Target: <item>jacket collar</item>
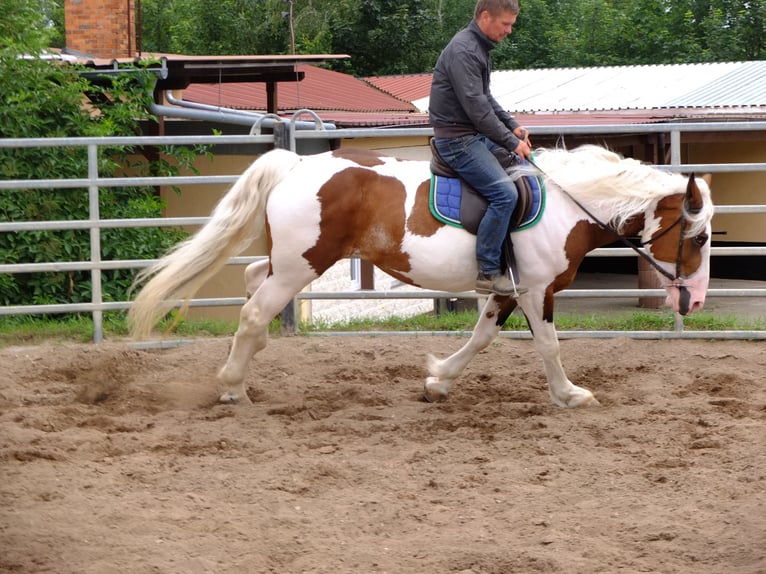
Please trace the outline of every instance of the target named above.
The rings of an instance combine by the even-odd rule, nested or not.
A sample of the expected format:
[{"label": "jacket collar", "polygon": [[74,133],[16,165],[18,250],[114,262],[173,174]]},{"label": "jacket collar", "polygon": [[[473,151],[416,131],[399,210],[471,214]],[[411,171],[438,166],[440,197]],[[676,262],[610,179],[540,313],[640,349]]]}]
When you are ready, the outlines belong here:
[{"label": "jacket collar", "polygon": [[496,43],[493,41],[482,32],[475,20],[472,20],[468,26],[468,30],[472,32],[479,40],[482,47],[488,52],[495,48]]}]

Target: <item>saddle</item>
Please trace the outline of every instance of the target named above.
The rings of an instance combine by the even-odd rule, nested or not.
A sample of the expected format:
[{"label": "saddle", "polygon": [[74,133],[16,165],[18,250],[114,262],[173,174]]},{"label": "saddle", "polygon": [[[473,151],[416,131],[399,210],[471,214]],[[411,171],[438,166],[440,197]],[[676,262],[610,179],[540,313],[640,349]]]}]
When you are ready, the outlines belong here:
[{"label": "saddle", "polygon": [[[430,167],[432,173],[429,204],[434,217],[444,223],[462,228],[475,235],[488,205],[487,200],[460,178],[440,156],[431,139],[430,144],[432,155]],[[522,176],[514,181],[518,192],[518,200],[509,223],[510,232],[528,228],[538,222],[544,209],[545,191],[542,177]],[[502,167],[509,173],[516,167],[523,164],[516,154],[511,154],[504,150],[497,150],[501,153],[495,154]]]}]

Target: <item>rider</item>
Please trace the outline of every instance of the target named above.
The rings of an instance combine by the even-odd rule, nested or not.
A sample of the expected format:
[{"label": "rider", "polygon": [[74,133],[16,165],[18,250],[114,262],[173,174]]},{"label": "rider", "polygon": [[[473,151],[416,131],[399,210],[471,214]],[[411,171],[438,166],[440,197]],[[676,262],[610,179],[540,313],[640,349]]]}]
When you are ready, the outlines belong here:
[{"label": "rider", "polygon": [[493,151],[510,150],[526,160],[531,154],[528,132],[507,111],[503,110],[490,93],[491,50],[510,33],[519,13],[519,0],[477,0],[472,23],[455,35],[439,56],[433,72],[429,109],[430,121],[434,131],[434,145],[444,161],[489,202],[477,232],[476,254],[479,271],[476,283],[476,292],[516,296],[527,291],[501,272],[501,249],[518,196],[514,182],[501,166]]}]

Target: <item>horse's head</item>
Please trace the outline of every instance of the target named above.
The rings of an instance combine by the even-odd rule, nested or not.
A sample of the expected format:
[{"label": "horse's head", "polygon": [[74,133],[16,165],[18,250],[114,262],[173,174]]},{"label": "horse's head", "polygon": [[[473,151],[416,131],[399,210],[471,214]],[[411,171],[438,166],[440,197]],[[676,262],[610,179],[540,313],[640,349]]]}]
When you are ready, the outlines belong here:
[{"label": "horse's head", "polygon": [[710,195],[710,177],[695,178],[693,174],[689,177],[685,192],[667,196],[657,202],[653,214],[647,214],[641,240],[652,258],[658,263],[662,284],[668,293],[667,304],[683,316],[703,308],[709,281],[709,268],[711,225],[713,207]]}]

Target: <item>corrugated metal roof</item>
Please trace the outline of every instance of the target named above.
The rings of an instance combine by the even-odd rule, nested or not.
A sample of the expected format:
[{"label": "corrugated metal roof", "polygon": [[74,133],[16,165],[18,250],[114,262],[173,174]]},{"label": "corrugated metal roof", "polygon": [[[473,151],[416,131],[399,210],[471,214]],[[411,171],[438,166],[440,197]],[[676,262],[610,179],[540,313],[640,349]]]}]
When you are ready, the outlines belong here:
[{"label": "corrugated metal roof", "polygon": [[667,102],[668,107],[729,107],[766,106],[766,62],[760,61],[739,63],[733,70],[695,90],[688,92],[677,98]]},{"label": "corrugated metal roof", "polygon": [[386,76],[375,76],[365,78],[365,81],[382,90],[396,97],[404,100],[410,102],[429,96],[431,84],[432,74],[428,73],[417,74]]},{"label": "corrugated metal roof", "polygon": [[[493,71],[492,92],[499,103],[530,125],[559,124],[637,123],[692,118],[729,119],[766,116],[766,61],[740,62]],[[345,55],[190,56],[173,54],[151,54],[167,63],[169,71],[188,81],[213,83],[192,83],[183,92],[183,99],[210,105],[261,111],[266,111],[266,85],[261,81],[251,82],[241,70],[238,77],[229,77],[232,70],[288,69],[306,76],[301,82],[278,82],[278,103],[280,111],[288,114],[298,109],[307,108],[320,112],[323,119],[348,126],[424,124],[428,105],[431,74],[419,74],[371,77],[364,80],[315,66],[309,63],[349,57]],[[98,60],[51,51],[47,57],[79,61],[97,69],[140,60],[136,58]],[[214,78],[207,68],[221,71]]]},{"label": "corrugated metal roof", "polygon": [[693,90],[697,90],[711,81],[728,73],[739,64],[689,64],[681,65],[624,66],[538,70],[503,71],[494,72],[492,76],[492,93],[501,105],[509,110],[534,112],[650,109],[668,107],[667,102]]},{"label": "corrugated metal roof", "polygon": [[[671,108],[714,108],[718,107],[749,108],[766,105],[766,61],[744,62],[630,66],[493,71],[491,82],[492,93],[501,106],[516,113],[542,113],[664,109]],[[428,97],[413,102],[419,109],[427,109]]]},{"label": "corrugated metal roof", "polygon": [[[296,70],[305,73],[305,78],[299,82],[279,82],[277,90],[277,99],[280,112],[308,108],[318,112],[332,110],[355,112],[389,112],[410,113],[418,111],[412,104],[382,91],[352,76],[309,65],[299,65]],[[183,91],[183,98],[190,101],[223,107],[263,111],[267,109],[267,96],[265,83],[237,83],[207,84],[192,84]]]},{"label": "corrugated metal roof", "polygon": [[[492,91],[499,103],[527,125],[585,125],[658,122],[705,117],[724,119],[766,115],[766,61],[717,63],[546,69],[492,72]],[[427,111],[431,74],[418,74],[368,78],[364,81],[348,75],[309,65],[299,65],[298,70],[306,74],[302,82],[281,82],[278,86],[278,101],[280,112],[288,113],[303,108],[315,109],[325,121],[335,121],[339,126],[348,127],[391,125],[423,125],[428,118],[417,110]],[[263,111],[266,107],[266,91],[264,83],[222,83],[218,84],[192,84],[183,93],[183,99],[223,107]]]}]

